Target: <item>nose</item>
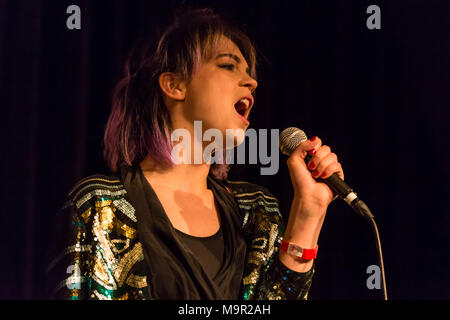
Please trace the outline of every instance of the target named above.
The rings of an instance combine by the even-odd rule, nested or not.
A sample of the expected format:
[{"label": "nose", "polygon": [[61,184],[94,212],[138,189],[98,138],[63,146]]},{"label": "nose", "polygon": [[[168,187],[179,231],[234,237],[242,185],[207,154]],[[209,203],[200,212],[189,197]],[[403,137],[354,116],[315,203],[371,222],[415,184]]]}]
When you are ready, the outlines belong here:
[{"label": "nose", "polygon": [[247,74],[245,79],[242,80],[240,84],[240,86],[248,87],[251,93],[253,93],[257,86],[258,86],[258,82],[249,75]]}]

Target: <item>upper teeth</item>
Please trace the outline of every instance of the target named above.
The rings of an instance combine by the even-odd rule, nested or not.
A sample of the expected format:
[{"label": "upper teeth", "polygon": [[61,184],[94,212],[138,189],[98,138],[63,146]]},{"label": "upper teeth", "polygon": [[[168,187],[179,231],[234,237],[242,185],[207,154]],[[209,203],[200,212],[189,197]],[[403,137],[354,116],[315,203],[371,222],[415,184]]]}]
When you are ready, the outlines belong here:
[{"label": "upper teeth", "polygon": [[244,98],[239,101],[243,103],[244,103],[248,109],[250,103],[248,99],[246,98]]}]

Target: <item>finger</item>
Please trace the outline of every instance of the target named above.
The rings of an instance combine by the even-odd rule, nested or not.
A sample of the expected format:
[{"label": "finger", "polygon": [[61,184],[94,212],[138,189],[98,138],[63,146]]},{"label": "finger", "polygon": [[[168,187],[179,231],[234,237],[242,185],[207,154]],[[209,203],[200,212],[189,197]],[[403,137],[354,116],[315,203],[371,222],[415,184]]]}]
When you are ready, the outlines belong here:
[{"label": "finger", "polygon": [[301,158],[304,159],[309,151],[316,150],[317,150],[321,147],[322,143],[321,139],[316,136],[313,137],[300,143],[298,147],[296,148],[292,154],[293,155]]},{"label": "finger", "polygon": [[[322,175],[325,169],[326,168],[332,164],[338,162],[336,154],[329,152],[325,155],[319,155],[320,159],[311,160],[308,167],[310,170],[314,170],[313,175],[316,178]],[[327,153],[328,150],[323,151]]]},{"label": "finger", "polygon": [[317,168],[319,164],[322,160],[324,158],[329,154],[331,153],[331,151],[330,147],[326,145],[321,145],[318,149],[314,149],[309,152],[310,156],[311,154],[311,158],[308,164],[308,169],[313,170]]},{"label": "finger", "polygon": [[343,180],[344,180],[344,175],[343,171],[342,166],[339,162],[334,162],[328,166],[324,169],[320,175],[320,178],[325,179],[329,178],[332,174],[337,173],[339,177]]}]

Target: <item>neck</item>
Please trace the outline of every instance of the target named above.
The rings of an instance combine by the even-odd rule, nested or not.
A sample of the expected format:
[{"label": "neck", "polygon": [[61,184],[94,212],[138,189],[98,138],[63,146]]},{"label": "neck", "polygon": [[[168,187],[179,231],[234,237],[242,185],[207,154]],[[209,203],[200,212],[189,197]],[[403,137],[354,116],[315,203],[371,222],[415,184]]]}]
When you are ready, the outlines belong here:
[{"label": "neck", "polygon": [[[207,191],[207,178],[211,164],[204,162],[203,155],[205,148],[212,142],[202,140],[203,135],[202,131],[201,122],[195,126],[194,123],[186,122],[179,114],[173,113],[171,115],[172,128],[171,139],[174,144],[174,154],[178,155],[185,161],[179,161],[178,164],[174,164],[171,168],[160,168],[148,155],[140,165],[144,176],[150,181],[152,185],[158,185],[166,188],[186,191],[191,193],[200,194]],[[182,132],[175,129],[184,129]],[[190,150],[190,152],[185,151]]]},{"label": "neck", "polygon": [[151,158],[148,155],[140,164],[144,176],[150,181],[152,185],[158,185],[173,189],[182,190],[191,193],[199,194],[204,193],[207,189],[207,178],[210,168],[210,164],[184,164],[184,163],[176,165],[170,168],[164,168],[164,169],[156,167]]}]

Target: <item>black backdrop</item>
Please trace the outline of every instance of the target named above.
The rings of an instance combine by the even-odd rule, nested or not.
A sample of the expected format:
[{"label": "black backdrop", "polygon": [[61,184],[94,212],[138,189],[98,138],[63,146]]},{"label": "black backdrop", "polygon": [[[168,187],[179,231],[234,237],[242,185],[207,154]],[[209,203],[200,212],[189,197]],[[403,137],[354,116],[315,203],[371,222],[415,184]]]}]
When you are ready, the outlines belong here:
[{"label": "black backdrop", "polygon": [[[346,179],[372,209],[381,232],[389,294],[392,299],[449,299],[450,293],[448,226],[450,222],[447,202],[449,170],[448,121],[450,70],[449,4],[445,1],[361,1],[188,1],[193,5],[211,5],[240,24],[254,40],[260,51],[259,84],[251,128],[271,128],[300,127],[310,136],[317,135],[337,153],[344,167]],[[1,155],[1,216],[2,274],[0,299],[43,299],[45,253],[51,231],[58,227],[51,221],[72,185],[88,174],[109,172],[101,156],[101,141],[110,106],[112,88],[122,73],[124,60],[136,37],[152,37],[157,25],[169,20],[171,9],[180,1],[24,1],[0,0],[0,72],[1,136],[4,140]],[[310,295],[311,299],[381,299],[381,290],[369,290],[366,286],[366,267],[378,263],[372,234],[368,224],[356,215],[344,203],[336,201],[330,206],[321,235],[317,269]],[[230,176],[267,186],[280,200],[283,215],[288,213],[292,193],[285,158],[281,156],[279,174],[272,176],[260,176],[258,165],[234,166]],[[73,3],[81,7],[81,30],[68,30],[66,8]],[[368,30],[366,7],[376,3],[381,9],[381,30]]]}]

